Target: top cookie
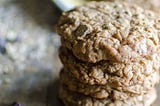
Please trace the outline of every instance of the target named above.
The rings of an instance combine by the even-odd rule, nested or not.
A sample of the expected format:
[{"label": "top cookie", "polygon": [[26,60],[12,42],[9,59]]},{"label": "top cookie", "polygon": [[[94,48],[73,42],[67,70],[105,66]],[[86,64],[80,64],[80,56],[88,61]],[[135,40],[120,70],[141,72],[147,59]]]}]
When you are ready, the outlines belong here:
[{"label": "top cookie", "polygon": [[159,46],[160,36],[160,19],[157,15],[150,11],[145,10],[135,5],[131,4],[116,2],[92,2],[72,10],[73,11],[64,12],[61,17],[58,26],[58,32],[61,36],[62,41],[62,45],[70,49],[76,57],[84,61],[95,63],[102,60],[109,60],[119,62],[124,62],[137,61],[138,58],[142,58],[153,59],[157,55],[160,50]]}]

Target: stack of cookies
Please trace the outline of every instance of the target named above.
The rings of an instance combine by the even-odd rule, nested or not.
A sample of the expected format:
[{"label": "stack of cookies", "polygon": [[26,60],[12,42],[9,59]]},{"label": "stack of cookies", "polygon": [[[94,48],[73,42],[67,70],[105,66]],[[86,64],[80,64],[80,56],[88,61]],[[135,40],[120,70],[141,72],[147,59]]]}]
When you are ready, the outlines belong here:
[{"label": "stack of cookies", "polygon": [[155,13],[143,9],[137,5],[117,2],[91,2],[68,12],[64,12],[61,17],[58,26],[58,32],[61,37],[62,46],[60,48],[60,58],[64,66],[60,73],[60,80],[61,84],[60,89],[60,98],[66,106],[149,106],[155,101],[156,97],[156,93],[154,87],[159,81],[160,52],[160,19]]}]

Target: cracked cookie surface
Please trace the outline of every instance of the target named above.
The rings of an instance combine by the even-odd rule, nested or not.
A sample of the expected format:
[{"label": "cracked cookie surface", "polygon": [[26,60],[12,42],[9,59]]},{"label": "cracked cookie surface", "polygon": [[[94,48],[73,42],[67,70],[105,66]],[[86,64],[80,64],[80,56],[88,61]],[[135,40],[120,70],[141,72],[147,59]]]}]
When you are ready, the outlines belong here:
[{"label": "cracked cookie surface", "polygon": [[148,59],[144,59],[138,62],[127,63],[125,64],[115,62],[113,63],[109,61],[102,61],[95,64],[96,63],[92,64],[87,62],[84,62],[78,59],[74,56],[73,55],[71,51],[66,48],[62,47],[59,50],[59,55],[62,62],[65,68],[66,69],[72,73],[74,77],[82,83],[88,84],[91,85],[104,85],[108,83],[110,83],[110,85],[115,87],[119,87],[123,86],[124,87],[133,86],[137,84],[141,84],[144,86],[148,86],[148,84],[143,82],[154,83],[157,81],[158,83],[159,78],[157,74],[157,79],[153,78],[153,79],[151,82],[149,79],[145,79],[149,76],[156,71],[158,71],[160,62],[158,58],[156,59],[155,57],[154,61]]},{"label": "cracked cookie surface", "polygon": [[160,33],[160,20],[158,16],[152,12],[143,9],[135,5],[131,4],[122,3],[116,2],[92,2],[68,12],[64,12],[61,17],[58,25],[57,30],[60,36],[62,41],[62,45],[70,49],[76,57],[84,61],[95,63],[99,61],[106,60],[127,63],[131,61],[136,61],[141,58],[145,58],[145,59],[149,58],[153,59],[159,52]]},{"label": "cracked cookie surface", "polygon": [[144,82],[140,84],[136,84],[132,86],[123,86],[119,87],[115,84],[114,86],[114,83],[110,82],[108,84],[104,85],[91,85],[85,84],[80,82],[71,75],[71,73],[69,73],[69,70],[63,69],[62,68],[60,75],[61,83],[66,86],[66,88],[72,91],[81,93],[85,95],[90,96],[94,98],[100,98],[98,99],[107,98],[112,98],[114,100],[122,100],[126,99],[130,97],[133,97],[137,95],[142,95],[146,93],[152,89],[153,89],[159,78],[159,71],[157,71],[153,73],[147,77],[145,78]]},{"label": "cracked cookie surface", "polygon": [[91,97],[87,96],[85,96],[81,94],[74,92],[69,91],[65,89],[66,88],[62,86],[64,85],[61,85],[59,93],[60,98],[66,106],[149,106],[154,102],[157,97],[155,89],[152,90],[146,94],[137,96],[135,97],[131,97],[125,100],[118,100],[114,101],[110,99],[95,99]]}]

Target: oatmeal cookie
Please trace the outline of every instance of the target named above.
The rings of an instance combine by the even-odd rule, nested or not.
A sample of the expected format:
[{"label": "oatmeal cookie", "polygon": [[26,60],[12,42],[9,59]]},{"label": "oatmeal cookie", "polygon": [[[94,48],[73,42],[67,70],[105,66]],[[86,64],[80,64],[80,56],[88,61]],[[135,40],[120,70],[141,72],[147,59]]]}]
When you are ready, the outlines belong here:
[{"label": "oatmeal cookie", "polygon": [[119,100],[113,101],[113,100],[109,98],[105,99],[97,99],[87,96],[85,96],[81,94],[74,92],[66,90],[64,86],[63,88],[62,84],[60,88],[59,95],[60,99],[62,100],[65,105],[66,106],[149,106],[154,102],[157,97],[155,89],[153,89],[149,92],[147,94],[141,95],[135,97],[131,97],[125,100]]},{"label": "oatmeal cookie", "polygon": [[80,82],[70,75],[70,73],[67,73],[66,70],[63,69],[60,74],[61,82],[62,85],[66,87],[66,89],[77,92],[81,93],[85,95],[90,96],[94,98],[102,99],[107,98],[112,98],[114,100],[123,100],[128,98],[129,97],[135,96],[139,94],[134,94],[132,93],[119,91],[115,89],[113,89],[109,86],[108,85],[104,86],[97,86],[99,85],[90,86],[86,84],[84,84]]},{"label": "oatmeal cookie", "polygon": [[[96,63],[92,63],[84,62],[78,59],[73,56],[72,52],[66,48],[62,47],[59,50],[59,55],[61,60],[64,65],[64,67],[68,69],[68,71],[70,71],[76,79],[83,83],[85,83],[91,85],[104,85],[108,83],[111,83],[109,84],[116,87],[127,86],[133,86],[137,84],[145,84],[144,81],[146,81],[152,83],[149,79],[145,79],[154,72],[158,70],[159,70],[159,66],[160,62],[158,58],[155,58],[154,61],[147,59],[144,60],[144,59],[138,62],[127,63],[125,64],[113,62],[115,63],[113,63],[109,61],[102,61],[95,64]],[[153,83],[154,82],[157,80],[158,82],[158,79],[153,79]],[[147,86],[149,85],[145,85],[143,86]]]},{"label": "oatmeal cookie", "polygon": [[117,2],[92,2],[77,8],[73,10],[63,13],[60,19],[57,27],[57,31],[61,37],[62,45],[66,47],[71,50],[76,57],[84,61],[95,63],[103,60],[107,60],[126,63],[136,61],[142,58],[148,59],[148,58],[152,59],[158,54],[160,50],[159,46],[160,38],[160,20],[158,16],[152,12],[143,9],[136,5],[132,4],[123,3]]},{"label": "oatmeal cookie", "polygon": [[[100,98],[100,99],[104,98],[108,98],[108,97],[113,99],[114,100],[123,100],[128,98],[131,97],[142,94],[146,93],[150,90],[153,89],[156,83],[156,82],[159,78],[159,71],[157,71],[153,73],[147,77],[145,78],[144,82],[140,84],[136,84],[132,86],[122,86],[120,87],[115,85],[111,82],[106,84],[107,85],[91,85],[85,84],[80,82],[71,75],[68,70],[64,69],[63,68],[60,74],[61,83],[66,86],[66,88],[72,91],[78,92],[84,94],[84,95],[88,95],[94,98]],[[146,84],[143,84],[144,83]]]}]

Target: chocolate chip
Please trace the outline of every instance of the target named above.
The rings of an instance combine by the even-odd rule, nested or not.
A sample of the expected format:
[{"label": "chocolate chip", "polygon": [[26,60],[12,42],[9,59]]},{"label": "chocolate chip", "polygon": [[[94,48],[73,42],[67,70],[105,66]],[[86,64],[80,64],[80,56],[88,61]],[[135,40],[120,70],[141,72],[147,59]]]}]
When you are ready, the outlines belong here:
[{"label": "chocolate chip", "polygon": [[1,38],[0,38],[0,53],[5,54],[6,52],[6,40]]},{"label": "chocolate chip", "polygon": [[102,27],[104,29],[109,29],[108,25],[107,24],[103,24]]},{"label": "chocolate chip", "polygon": [[75,35],[78,36],[85,36],[87,34],[88,28],[86,25],[80,25],[75,32]]},{"label": "chocolate chip", "polygon": [[129,14],[129,12],[127,11],[123,12],[126,14]]},{"label": "chocolate chip", "polygon": [[114,8],[117,8],[119,6],[116,4],[115,3]]},{"label": "chocolate chip", "polygon": [[16,102],[13,102],[11,106],[22,106],[22,105]]},{"label": "chocolate chip", "polygon": [[120,18],[119,14],[117,17],[116,15],[116,19],[119,19]]},{"label": "chocolate chip", "polygon": [[6,54],[6,48],[1,47],[3,48],[1,48],[0,46],[0,51],[2,54]]}]

